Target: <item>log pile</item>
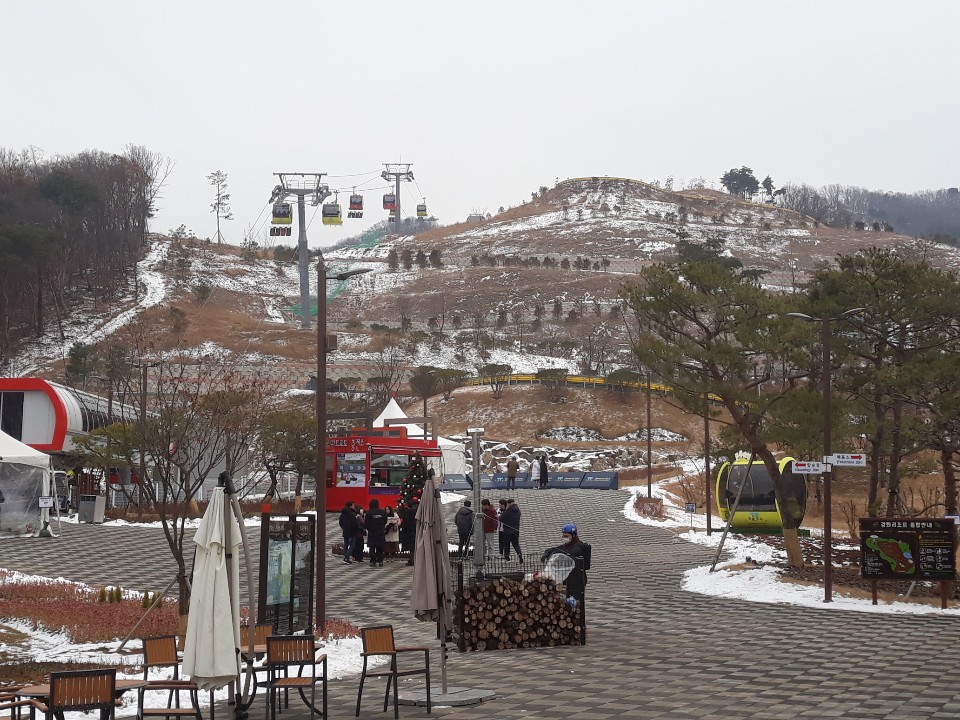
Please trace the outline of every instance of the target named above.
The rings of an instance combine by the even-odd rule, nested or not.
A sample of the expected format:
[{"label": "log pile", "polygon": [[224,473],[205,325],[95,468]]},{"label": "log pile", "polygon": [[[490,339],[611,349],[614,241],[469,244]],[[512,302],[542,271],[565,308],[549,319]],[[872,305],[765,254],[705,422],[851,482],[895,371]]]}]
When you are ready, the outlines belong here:
[{"label": "log pile", "polygon": [[461,601],[462,618],[461,637],[461,650],[482,650],[570,645],[579,645],[581,636],[581,610],[568,605],[562,588],[549,579],[519,580],[501,578],[463,589]]}]

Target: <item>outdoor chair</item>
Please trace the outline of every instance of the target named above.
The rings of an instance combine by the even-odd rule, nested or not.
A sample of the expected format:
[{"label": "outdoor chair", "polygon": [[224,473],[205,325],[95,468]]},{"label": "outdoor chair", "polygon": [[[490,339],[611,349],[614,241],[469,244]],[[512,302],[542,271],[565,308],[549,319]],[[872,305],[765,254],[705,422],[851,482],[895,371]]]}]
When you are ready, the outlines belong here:
[{"label": "outdoor chair", "polygon": [[26,699],[18,700],[14,690],[24,686],[15,686],[15,689],[10,687],[0,688],[0,715],[9,710],[9,720],[19,720],[22,716],[22,710],[25,708],[30,708],[30,717],[33,718],[35,709],[42,709],[41,703],[34,699]]},{"label": "outdoor chair", "polygon": [[[202,720],[199,704],[197,684],[191,680],[180,679],[179,674],[180,661],[177,650],[177,635],[169,635],[143,639],[144,671],[144,680],[148,683],[138,690],[138,718],[142,720],[146,717],[184,717],[193,716],[198,720]],[[144,694],[152,691],[165,691],[169,693],[166,708],[144,708]],[[173,679],[165,679],[149,680],[150,669],[168,669],[172,669]],[[191,707],[181,707],[180,692],[188,693]]]},{"label": "outdoor chair", "polygon": [[116,669],[111,669],[61,672],[50,673],[50,693],[45,703],[37,700],[32,703],[35,708],[44,714],[47,719],[56,718],[62,720],[64,712],[100,710],[100,720],[112,720],[115,715],[115,710],[119,701],[116,696]]},{"label": "outdoor chair", "polygon": [[[272,720],[276,715],[276,708],[279,703],[279,691],[284,691],[284,706],[289,708],[289,690],[294,689],[298,691],[303,702],[313,712],[327,719],[327,691],[328,667],[326,654],[316,655],[316,641],[313,636],[295,635],[271,636],[266,639],[267,652],[265,666],[269,673],[266,684],[266,720]],[[316,708],[316,686],[317,682],[322,682],[322,712]],[[290,667],[298,667],[297,676],[290,676]],[[317,664],[322,665],[322,676],[317,676]],[[304,675],[304,667],[309,667],[310,675]],[[310,700],[304,692],[308,687],[310,691]]]},{"label": "outdoor chair", "polygon": [[[364,682],[367,677],[387,677],[383,711],[386,712],[389,702],[391,687],[393,687],[393,703],[395,720],[399,720],[398,699],[398,679],[403,676],[423,674],[426,682],[427,714],[431,714],[430,676],[429,647],[396,647],[392,624],[361,629],[363,667],[359,686],[356,711],[356,716],[359,717]],[[424,652],[424,666],[413,669],[399,670],[397,658],[400,653]],[[368,658],[385,655],[389,656],[390,664],[388,670],[376,669],[368,671]]]},{"label": "outdoor chair", "polygon": [[265,650],[250,657],[248,651],[251,630],[253,634],[253,645],[258,646],[266,646],[268,637],[272,634],[273,628],[271,624],[258,624],[252,627],[248,625],[241,626],[241,643],[240,648],[241,658],[245,664],[241,670],[236,694],[238,699],[242,696],[243,684],[247,666],[251,666],[254,683],[254,688],[249,702],[252,704],[253,697],[260,682],[259,674],[266,674],[270,670],[265,666],[254,666],[254,661],[262,659],[265,655]]}]

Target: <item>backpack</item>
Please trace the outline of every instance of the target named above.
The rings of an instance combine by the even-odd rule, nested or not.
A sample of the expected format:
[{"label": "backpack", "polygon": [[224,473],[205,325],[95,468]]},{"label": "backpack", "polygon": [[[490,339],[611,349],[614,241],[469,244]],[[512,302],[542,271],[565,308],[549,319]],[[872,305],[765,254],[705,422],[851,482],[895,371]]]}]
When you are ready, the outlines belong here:
[{"label": "backpack", "polygon": [[591,570],[591,557],[592,549],[590,544],[581,541],[583,548],[583,570]]}]

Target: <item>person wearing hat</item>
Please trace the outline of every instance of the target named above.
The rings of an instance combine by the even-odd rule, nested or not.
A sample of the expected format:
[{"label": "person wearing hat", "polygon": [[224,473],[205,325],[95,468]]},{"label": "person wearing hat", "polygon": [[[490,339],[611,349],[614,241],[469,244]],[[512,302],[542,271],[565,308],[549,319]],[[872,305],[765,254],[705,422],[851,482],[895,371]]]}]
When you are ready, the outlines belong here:
[{"label": "person wearing hat", "polygon": [[575,566],[566,579],[565,584],[567,598],[573,598],[578,602],[582,601],[587,581],[586,570],[589,564],[587,545],[579,539],[577,528],[575,524],[565,524],[562,529],[563,544],[548,549],[543,553],[542,560],[546,561],[550,556],[556,553],[562,553],[574,560]]}]

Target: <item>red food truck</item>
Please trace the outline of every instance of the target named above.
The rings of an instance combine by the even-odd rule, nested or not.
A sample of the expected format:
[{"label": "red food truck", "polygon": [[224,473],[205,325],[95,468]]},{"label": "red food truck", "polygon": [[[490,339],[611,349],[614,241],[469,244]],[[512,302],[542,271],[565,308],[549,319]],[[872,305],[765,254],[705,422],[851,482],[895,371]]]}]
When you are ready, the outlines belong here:
[{"label": "red food truck", "polygon": [[349,434],[327,437],[326,492],[326,505],[329,512],[338,511],[348,500],[368,509],[371,498],[377,498],[381,507],[397,506],[403,481],[407,474],[414,452],[419,451],[429,467],[431,463],[430,458],[442,458],[436,439],[408,438],[405,427],[388,427],[369,430],[353,430]]}]

